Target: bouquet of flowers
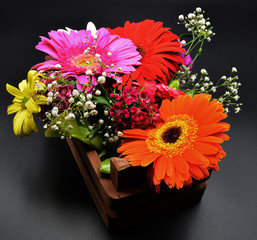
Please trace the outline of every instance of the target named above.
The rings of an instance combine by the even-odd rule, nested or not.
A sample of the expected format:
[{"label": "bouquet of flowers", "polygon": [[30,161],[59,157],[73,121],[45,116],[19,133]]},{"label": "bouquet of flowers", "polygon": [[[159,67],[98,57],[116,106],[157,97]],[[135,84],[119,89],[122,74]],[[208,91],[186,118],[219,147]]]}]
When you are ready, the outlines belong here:
[{"label": "bouquet of flowers", "polygon": [[[35,48],[47,54],[46,60],[33,66],[26,79],[19,83],[19,88],[6,84],[7,91],[14,96],[13,103],[8,107],[7,114],[16,113],[13,122],[13,131],[18,137],[29,136],[38,130],[32,115],[36,113],[43,123],[46,137],[77,138],[97,150],[105,168],[110,164],[110,156],[123,156],[134,166],[148,167],[148,179],[158,193],[161,182],[165,182],[169,187],[178,189],[191,185],[194,179],[199,180],[209,177],[209,169],[219,170],[218,162],[226,155],[220,144],[230,137],[223,132],[229,131],[230,125],[221,121],[227,117],[229,107],[239,113],[241,103],[237,102],[239,98],[238,93],[237,71],[234,66],[229,77],[223,76],[215,83],[211,81],[206,70],[202,69],[198,74],[193,72],[194,65],[202,52],[204,43],[209,42],[214,35],[209,18],[205,18],[201,7],[186,16],[180,15],[178,24],[184,24],[187,32],[179,36],[171,32],[169,28],[163,27],[163,23],[147,19],[137,23],[127,21],[123,27],[97,29],[91,21],[85,30],[62,29],[48,33],[49,38],[43,36]],[[215,93],[221,88],[220,94]]]}]

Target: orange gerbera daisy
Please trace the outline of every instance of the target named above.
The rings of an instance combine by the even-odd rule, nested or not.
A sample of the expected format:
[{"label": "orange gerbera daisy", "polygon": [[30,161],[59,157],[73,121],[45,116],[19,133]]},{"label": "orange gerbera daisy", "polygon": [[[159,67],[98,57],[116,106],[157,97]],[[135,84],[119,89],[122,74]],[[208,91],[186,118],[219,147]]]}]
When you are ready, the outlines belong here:
[{"label": "orange gerbera daisy", "polygon": [[156,22],[148,19],[138,23],[130,23],[128,20],[123,27],[118,27],[114,29],[108,29],[111,34],[115,34],[121,37],[131,39],[133,43],[137,46],[137,50],[138,50],[142,57],[141,62],[142,64],[135,69],[137,70],[130,74],[124,75],[122,80],[122,84],[132,85],[131,84],[133,80],[137,81],[141,86],[145,86],[155,84],[155,80],[157,80],[166,84],[167,84],[167,78],[170,79],[179,68],[177,63],[183,63],[182,58],[177,54],[183,52],[178,36],[169,31],[170,28],[163,28],[163,22]]},{"label": "orange gerbera daisy", "polygon": [[153,172],[152,176],[154,185],[158,188],[162,180],[171,188],[180,188],[191,185],[193,179],[200,180],[209,176],[208,167],[218,172],[218,161],[225,156],[225,153],[220,145],[224,140],[229,140],[229,136],[223,133],[229,130],[230,125],[220,121],[227,117],[222,104],[216,100],[210,101],[212,95],[204,94],[199,94],[192,97],[188,95],[182,96],[172,101],[166,100],[163,101],[160,109],[160,121],[155,128],[146,130],[136,129],[124,130],[123,136],[125,139],[118,151],[128,159],[132,166],[147,166],[151,164]]}]

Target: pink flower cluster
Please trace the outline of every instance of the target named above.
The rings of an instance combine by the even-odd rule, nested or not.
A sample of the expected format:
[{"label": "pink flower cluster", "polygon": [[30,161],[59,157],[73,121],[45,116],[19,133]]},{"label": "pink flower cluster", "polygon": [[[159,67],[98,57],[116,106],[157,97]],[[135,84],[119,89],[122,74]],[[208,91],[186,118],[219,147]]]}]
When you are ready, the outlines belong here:
[{"label": "pink flower cluster", "polygon": [[141,128],[150,127],[148,126],[155,123],[153,122],[158,115],[158,104],[155,103],[154,96],[149,91],[145,90],[140,90],[135,87],[128,86],[124,86],[120,94],[113,93],[109,95],[116,100],[116,101],[110,109],[110,114],[113,119],[113,121],[117,122],[118,126],[116,127],[120,130],[131,128]]}]

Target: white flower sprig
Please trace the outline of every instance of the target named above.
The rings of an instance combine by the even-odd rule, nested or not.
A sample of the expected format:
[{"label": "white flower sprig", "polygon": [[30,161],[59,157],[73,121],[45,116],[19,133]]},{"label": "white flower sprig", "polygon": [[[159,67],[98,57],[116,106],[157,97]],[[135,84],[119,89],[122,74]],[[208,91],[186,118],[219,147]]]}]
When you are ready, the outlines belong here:
[{"label": "white flower sprig", "polygon": [[[213,27],[211,25],[210,20],[209,18],[205,18],[204,15],[205,11],[198,7],[193,13],[189,13],[187,16],[181,15],[178,18],[180,22],[177,23],[180,24],[184,24],[188,32],[192,33],[193,37],[196,38],[204,39],[208,41],[211,41],[211,37],[215,35],[212,30]],[[192,42],[187,42],[189,43],[184,44],[184,46],[188,46],[191,45]]]},{"label": "white flower sprig", "polygon": [[219,79],[217,83],[215,84],[211,81],[205,68],[200,71],[200,77],[198,81],[196,83],[197,75],[197,74],[192,75],[185,81],[186,80],[181,81],[181,87],[187,89],[185,93],[192,95],[200,93],[212,94],[213,95],[215,94],[218,88],[222,88],[225,90],[223,95],[221,95],[218,99],[218,101],[222,102],[225,108],[225,111],[228,112],[230,108],[234,109],[235,113],[238,113],[241,109],[242,104],[237,101],[241,98],[238,94],[239,87],[242,85],[238,81],[238,76],[233,74],[237,73],[237,68],[233,67],[229,76],[230,77],[223,76]]}]

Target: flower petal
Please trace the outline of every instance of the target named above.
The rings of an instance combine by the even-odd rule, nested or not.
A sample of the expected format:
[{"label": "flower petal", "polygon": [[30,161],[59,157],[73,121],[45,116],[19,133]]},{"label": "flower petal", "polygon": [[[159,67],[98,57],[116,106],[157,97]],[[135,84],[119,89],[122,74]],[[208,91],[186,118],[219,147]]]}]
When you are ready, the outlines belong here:
[{"label": "flower petal", "polygon": [[47,97],[41,94],[40,95],[36,95],[35,99],[36,98],[35,100],[36,104],[41,105],[46,105],[47,103]]},{"label": "flower petal", "polygon": [[24,80],[20,82],[18,86],[19,86],[20,91],[22,92],[26,89],[28,88],[28,84],[27,80]]},{"label": "flower petal", "polygon": [[24,136],[22,131],[22,127],[24,120],[26,116],[26,111],[22,109],[18,112],[16,114],[13,120],[13,130],[15,135],[21,137],[23,137]]},{"label": "flower petal", "polygon": [[129,130],[124,130],[123,133],[123,137],[126,138],[131,138],[131,137],[139,139],[147,139],[148,135],[148,131],[141,129],[127,129]]},{"label": "flower petal", "polygon": [[175,169],[181,173],[186,174],[184,173],[188,172],[188,170],[189,168],[187,163],[184,158],[180,156],[177,156],[173,158],[174,162]]},{"label": "flower petal", "polygon": [[166,157],[164,156],[162,156],[158,158],[155,163],[156,163],[154,167],[154,174],[158,180],[162,180],[164,178],[166,170]]},{"label": "flower petal", "polygon": [[41,110],[40,106],[36,104],[34,100],[31,98],[26,102],[25,107],[31,111],[33,113],[39,113]]},{"label": "flower petal", "polygon": [[190,149],[186,150],[183,154],[183,158],[189,163],[197,165],[203,165],[207,166],[208,165],[208,161],[206,159],[203,155],[203,154],[193,149]]},{"label": "flower petal", "polygon": [[216,136],[206,136],[204,137],[199,138],[196,140],[202,142],[217,143],[222,143],[224,140],[223,139]]},{"label": "flower petal", "polygon": [[7,84],[6,85],[6,90],[12,95],[16,97],[17,97],[17,98],[22,100],[24,96],[23,95],[21,91],[17,88],[11,85]]},{"label": "flower petal", "polygon": [[195,142],[194,145],[194,149],[202,153],[202,154],[206,154],[210,155],[215,154],[218,152],[218,148],[216,144],[215,143],[201,142]]},{"label": "flower petal", "polygon": [[200,180],[204,178],[204,174],[203,173],[198,166],[194,165],[189,163],[189,170],[193,178],[197,179],[195,180]]},{"label": "flower petal", "polygon": [[158,153],[150,153],[146,155],[145,155],[142,160],[141,164],[143,167],[147,166],[157,159],[162,155]]},{"label": "flower petal", "polygon": [[28,88],[32,90],[34,90],[35,86],[35,79],[37,78],[38,74],[36,70],[30,70],[27,75],[28,83]]},{"label": "flower petal", "polygon": [[172,111],[171,105],[172,107],[172,102],[170,100],[166,99],[164,101],[163,99],[160,109],[160,117],[165,121],[166,121],[168,117],[174,114]]},{"label": "flower petal", "polygon": [[222,132],[228,131],[230,126],[229,124],[219,123],[213,123],[215,124],[204,125],[199,127],[198,132],[199,133],[197,133],[199,137],[202,137],[210,135],[215,134]]},{"label": "flower petal", "polygon": [[174,162],[172,158],[167,158],[166,169],[166,176],[173,177],[174,175],[175,170],[174,169]]},{"label": "flower petal", "polygon": [[23,133],[25,136],[29,136],[33,133],[36,133],[38,130],[33,118],[33,115],[29,116],[31,117],[27,116],[24,120],[23,127]]},{"label": "flower petal", "polygon": [[21,111],[21,104],[19,103],[14,103],[10,105],[9,105],[7,109],[7,113],[8,115],[11,114],[18,112],[20,109]]},{"label": "flower petal", "polygon": [[27,109],[23,110],[20,110],[15,116],[13,120],[13,128],[15,135],[20,136],[18,137],[30,136],[33,132],[37,132],[38,130],[35,124],[32,113]]}]

